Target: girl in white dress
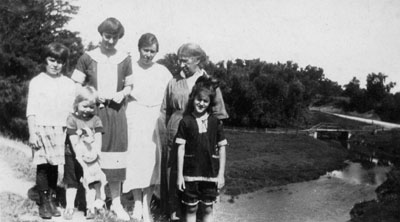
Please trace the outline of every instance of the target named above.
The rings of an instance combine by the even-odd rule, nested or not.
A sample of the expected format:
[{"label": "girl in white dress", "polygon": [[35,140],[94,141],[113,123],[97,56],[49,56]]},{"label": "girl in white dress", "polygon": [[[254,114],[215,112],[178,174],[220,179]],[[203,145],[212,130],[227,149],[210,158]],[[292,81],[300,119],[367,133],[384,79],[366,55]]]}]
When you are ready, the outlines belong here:
[{"label": "girl in white dress", "polygon": [[134,209],[132,217],[139,220],[143,218],[144,221],[152,221],[152,217],[150,213],[150,203],[154,188],[160,184],[161,146],[160,131],[160,126],[164,126],[160,120],[160,109],[165,89],[168,82],[172,76],[168,70],[163,66],[153,62],[154,57],[158,51],[159,47],[157,38],[152,33],[146,33],[141,36],[138,45],[140,56],[139,60],[133,64],[133,89],[130,95],[130,100],[126,112],[128,124],[128,154],[127,177],[123,187],[124,192],[132,191],[135,202]]},{"label": "girl in white dress", "polygon": [[40,198],[38,202],[39,208],[39,216],[44,219],[48,219],[61,216],[61,212],[58,209],[55,203],[55,191],[57,187],[57,179],[63,178],[65,158],[64,155],[64,142],[66,137],[65,130],[67,116],[73,109],[73,104],[75,93],[75,85],[73,81],[62,74],[64,65],[68,63],[69,49],[61,43],[51,43],[45,47],[42,56],[43,71],[32,79],[29,84],[29,89],[26,114],[28,122],[29,132],[29,144],[32,149],[33,157],[33,163],[37,166],[36,179],[36,189],[38,190]]}]

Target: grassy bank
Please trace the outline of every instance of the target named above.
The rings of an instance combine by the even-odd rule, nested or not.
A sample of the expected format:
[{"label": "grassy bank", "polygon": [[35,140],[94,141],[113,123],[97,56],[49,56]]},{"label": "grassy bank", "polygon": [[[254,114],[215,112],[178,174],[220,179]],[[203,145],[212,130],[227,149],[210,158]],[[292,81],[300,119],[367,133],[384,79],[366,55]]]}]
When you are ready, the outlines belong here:
[{"label": "grassy bank", "polygon": [[329,171],[343,167],[343,162],[347,156],[347,151],[340,147],[340,145],[335,143],[328,143],[320,140],[316,140],[311,137],[300,134],[277,134],[255,133],[233,132],[226,132],[230,145],[227,152],[226,194],[235,195],[251,192],[264,187],[271,186],[282,185],[290,183],[310,180],[315,179]]}]

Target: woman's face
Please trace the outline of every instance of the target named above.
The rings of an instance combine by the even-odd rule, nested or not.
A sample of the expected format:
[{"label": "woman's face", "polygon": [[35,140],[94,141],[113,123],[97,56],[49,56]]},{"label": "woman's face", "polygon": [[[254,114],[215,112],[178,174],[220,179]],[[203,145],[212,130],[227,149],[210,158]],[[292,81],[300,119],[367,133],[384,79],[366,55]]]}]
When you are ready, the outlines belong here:
[{"label": "woman's face", "polygon": [[185,74],[188,78],[189,77],[195,73],[199,70],[199,60],[195,57],[181,57],[180,55],[179,60],[179,62],[181,69]]},{"label": "woman's face", "polygon": [[145,65],[149,65],[152,64],[152,61],[154,57],[157,53],[157,46],[158,45],[154,44],[150,46],[146,46],[139,49],[140,57],[139,61],[141,61],[139,62]]},{"label": "woman's face", "polygon": [[46,60],[46,73],[50,75],[58,75],[61,71],[63,66],[63,62],[60,60],[56,59],[52,57],[47,57]]},{"label": "woman's face", "polygon": [[103,32],[102,35],[102,39],[101,44],[104,49],[109,50],[113,50],[115,47],[119,39],[119,36],[117,34],[113,34],[105,32]]}]

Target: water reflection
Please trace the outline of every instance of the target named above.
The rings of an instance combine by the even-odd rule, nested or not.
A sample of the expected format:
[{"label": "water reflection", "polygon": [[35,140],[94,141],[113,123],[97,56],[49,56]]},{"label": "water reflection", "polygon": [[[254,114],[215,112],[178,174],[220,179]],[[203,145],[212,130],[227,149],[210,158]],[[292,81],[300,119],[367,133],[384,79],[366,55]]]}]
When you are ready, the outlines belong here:
[{"label": "water reflection", "polygon": [[[360,162],[355,162],[347,161],[348,165],[342,170],[337,170],[327,173],[326,177],[333,177],[341,179],[354,184],[363,184],[374,185],[378,186],[384,182],[387,178],[387,174],[390,170],[392,166],[384,166],[375,164],[375,166],[371,167],[364,167]],[[378,161],[376,160],[371,163]]]}]

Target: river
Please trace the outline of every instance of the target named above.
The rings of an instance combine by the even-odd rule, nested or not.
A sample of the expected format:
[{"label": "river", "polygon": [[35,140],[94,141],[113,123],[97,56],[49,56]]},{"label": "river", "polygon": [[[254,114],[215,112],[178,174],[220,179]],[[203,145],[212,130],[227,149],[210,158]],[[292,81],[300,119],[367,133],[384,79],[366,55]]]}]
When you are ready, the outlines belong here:
[{"label": "river", "polygon": [[235,200],[230,197],[222,194],[220,202],[215,206],[215,221],[224,222],[242,221],[261,222],[344,222],[350,219],[350,211],[356,203],[377,198],[376,197],[374,190],[385,180],[389,167],[374,167],[367,170],[362,167],[361,164],[349,162],[347,167],[341,171],[330,172],[316,180],[263,189],[256,192],[238,196]]}]

